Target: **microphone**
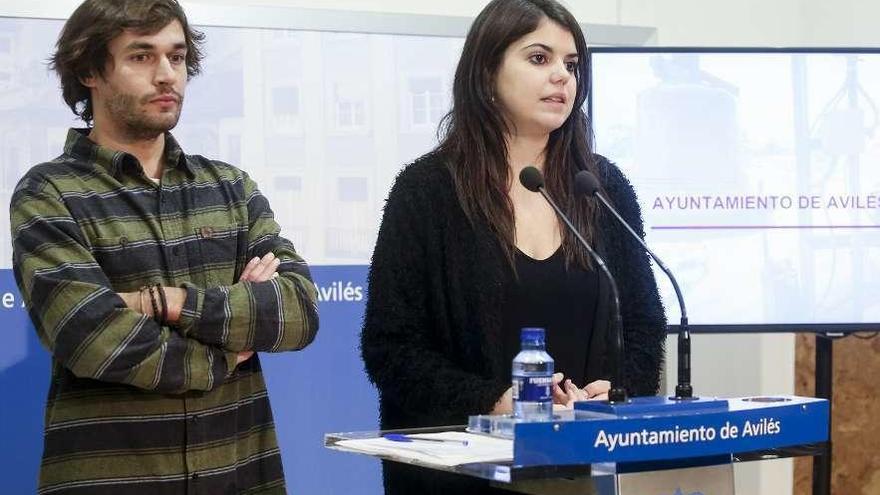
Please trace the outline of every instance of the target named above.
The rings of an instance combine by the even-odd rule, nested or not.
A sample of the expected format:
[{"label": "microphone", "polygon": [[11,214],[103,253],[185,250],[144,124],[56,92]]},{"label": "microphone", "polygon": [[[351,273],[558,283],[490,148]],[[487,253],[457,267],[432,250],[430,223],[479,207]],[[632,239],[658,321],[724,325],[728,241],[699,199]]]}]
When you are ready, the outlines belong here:
[{"label": "microphone", "polygon": [[575,175],[575,194],[585,194],[592,197],[596,197],[639,243],[667,276],[671,282],[678,300],[681,315],[678,338],[678,380],[674,398],[678,400],[693,399],[693,391],[691,383],[691,349],[686,308],[680,288],[675,277],[669,269],[613,207],[603,194],[599,193],[600,185],[594,174],[586,170],[582,170]]},{"label": "microphone", "polygon": [[522,185],[530,191],[540,193],[580,243],[594,260],[599,268],[609,281],[612,294],[612,306],[613,321],[612,328],[615,332],[614,340],[615,364],[613,371],[610,390],[608,396],[609,403],[625,403],[627,399],[627,393],[623,383],[622,367],[624,342],[623,344],[622,322],[619,307],[619,294],[615,280],[608,269],[604,261],[592,248],[545,190],[543,176],[540,170],[531,165],[522,169],[519,178]]}]

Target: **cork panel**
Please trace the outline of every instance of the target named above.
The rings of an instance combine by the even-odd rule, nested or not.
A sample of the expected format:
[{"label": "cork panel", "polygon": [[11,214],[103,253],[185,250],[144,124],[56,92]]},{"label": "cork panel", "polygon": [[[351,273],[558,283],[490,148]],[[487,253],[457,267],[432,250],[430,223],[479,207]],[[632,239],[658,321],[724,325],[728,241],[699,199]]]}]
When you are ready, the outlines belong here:
[{"label": "cork panel", "polygon": [[[880,378],[880,337],[867,340],[854,337],[834,341],[832,425],[833,450],[832,465],[832,494],[880,495],[880,401],[878,382]],[[815,336],[808,334],[797,334],[796,342],[795,394],[811,397],[814,393],[815,349]],[[794,477],[794,495],[810,495],[812,491],[812,459],[799,457],[795,460]]]}]

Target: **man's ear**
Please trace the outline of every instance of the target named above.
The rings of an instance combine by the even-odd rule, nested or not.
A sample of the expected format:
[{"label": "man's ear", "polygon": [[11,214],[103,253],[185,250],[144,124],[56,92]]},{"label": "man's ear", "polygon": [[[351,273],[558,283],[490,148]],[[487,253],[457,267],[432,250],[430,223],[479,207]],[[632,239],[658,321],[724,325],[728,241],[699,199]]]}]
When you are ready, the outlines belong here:
[{"label": "man's ear", "polygon": [[97,78],[94,74],[90,74],[79,78],[79,82],[84,86],[91,89],[95,88],[97,84]]}]

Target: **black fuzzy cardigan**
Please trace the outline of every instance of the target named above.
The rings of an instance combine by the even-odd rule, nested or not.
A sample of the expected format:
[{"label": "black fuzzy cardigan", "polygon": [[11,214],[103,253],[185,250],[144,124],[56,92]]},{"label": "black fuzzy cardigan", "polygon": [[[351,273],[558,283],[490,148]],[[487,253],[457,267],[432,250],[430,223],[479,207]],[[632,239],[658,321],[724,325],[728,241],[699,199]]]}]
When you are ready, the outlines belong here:
[{"label": "black fuzzy cardigan", "polygon": [[[498,242],[486,224],[471,225],[459,203],[451,175],[442,157],[432,152],[406,167],[397,177],[387,201],[369,273],[368,297],[361,346],[367,374],[379,390],[381,427],[386,429],[465,424],[469,415],[488,413],[511,383],[510,364],[500,362],[504,271],[506,262]],[[653,395],[658,391],[666,324],[664,312],[646,253],[609,214],[601,213],[597,228],[598,247],[618,285],[625,340],[624,381],[630,395]],[[608,285],[600,276],[600,299],[584,377],[571,377],[580,387],[595,379],[607,379],[613,363],[606,340],[610,308]],[[643,223],[633,187],[616,166],[597,154],[596,159],[603,188],[622,216],[643,236]],[[452,493],[451,487],[441,488],[427,471],[404,476],[405,466],[386,466],[386,493]]]}]

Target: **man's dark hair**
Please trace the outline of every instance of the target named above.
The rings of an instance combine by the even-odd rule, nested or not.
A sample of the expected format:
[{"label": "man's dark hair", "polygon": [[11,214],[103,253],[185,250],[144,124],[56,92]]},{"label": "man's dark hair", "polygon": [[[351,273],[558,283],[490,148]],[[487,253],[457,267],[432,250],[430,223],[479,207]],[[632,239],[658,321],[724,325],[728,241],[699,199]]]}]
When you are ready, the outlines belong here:
[{"label": "man's dark hair", "polygon": [[60,76],[63,99],[74,113],[88,124],[93,120],[93,112],[90,89],[82,84],[83,79],[90,76],[102,77],[110,54],[108,48],[110,42],[124,31],[130,29],[143,34],[156,33],[175,20],[180,23],[184,31],[187,51],[186,58],[187,76],[191,78],[200,73],[202,56],[201,45],[204,40],[204,34],[190,27],[183,10],[176,0],[86,0],[75,11],[65,24],[56,44],[56,51],[49,60],[49,67]]}]

